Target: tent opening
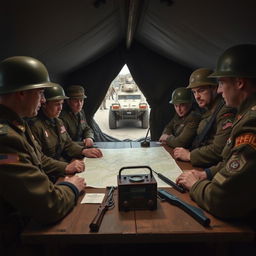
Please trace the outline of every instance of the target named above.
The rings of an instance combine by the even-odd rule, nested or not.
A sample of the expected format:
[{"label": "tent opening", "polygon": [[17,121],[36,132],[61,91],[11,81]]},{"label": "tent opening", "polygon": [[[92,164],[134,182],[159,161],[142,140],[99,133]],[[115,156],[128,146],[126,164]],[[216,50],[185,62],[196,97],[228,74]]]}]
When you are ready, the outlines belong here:
[{"label": "tent opening", "polygon": [[144,138],[146,134],[147,130],[149,126],[149,119],[150,109],[145,97],[139,88],[139,86],[135,83],[131,74],[127,66],[125,64],[122,69],[115,79],[111,83],[106,94],[99,108],[95,114],[94,118],[100,128],[104,133],[109,135],[120,140],[139,140]]}]

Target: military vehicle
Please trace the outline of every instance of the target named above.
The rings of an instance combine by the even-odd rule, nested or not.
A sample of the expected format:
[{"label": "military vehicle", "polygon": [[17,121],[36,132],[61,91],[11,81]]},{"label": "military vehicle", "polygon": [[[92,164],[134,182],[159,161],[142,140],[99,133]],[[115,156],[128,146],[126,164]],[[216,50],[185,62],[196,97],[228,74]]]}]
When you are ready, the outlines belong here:
[{"label": "military vehicle", "polygon": [[144,96],[138,88],[136,84],[132,83],[126,83],[121,86],[120,91],[116,95],[116,100],[111,106],[109,110],[109,129],[116,129],[118,125],[118,120],[137,120],[141,121],[142,128],[147,129],[149,124],[149,108]]}]

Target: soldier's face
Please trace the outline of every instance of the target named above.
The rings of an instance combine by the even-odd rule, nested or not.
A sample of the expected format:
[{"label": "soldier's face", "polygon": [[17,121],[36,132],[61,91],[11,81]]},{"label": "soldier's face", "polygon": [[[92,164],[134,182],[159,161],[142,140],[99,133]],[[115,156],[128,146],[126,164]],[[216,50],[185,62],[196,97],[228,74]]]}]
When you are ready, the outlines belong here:
[{"label": "soldier's face", "polygon": [[190,103],[183,103],[181,104],[174,104],[174,106],[175,110],[179,117],[185,117],[183,116],[187,115],[191,108],[192,104]]},{"label": "soldier's face", "polygon": [[82,98],[70,98],[72,99],[68,99],[67,102],[73,113],[77,113],[81,111],[84,103],[84,99]]},{"label": "soldier's face", "polygon": [[195,99],[199,106],[199,107],[204,108],[211,104],[216,94],[216,87],[210,86],[203,86],[201,87],[194,88],[193,87],[192,92],[194,95]]},{"label": "soldier's face", "polygon": [[24,107],[20,106],[21,109],[20,110],[22,114],[23,117],[33,117],[37,115],[42,103],[46,102],[45,101],[45,98],[43,93],[44,91],[44,89],[31,89],[33,90],[29,90],[21,92],[23,95],[24,104],[22,104],[23,106]]},{"label": "soldier's face", "polygon": [[57,100],[55,101],[50,101],[46,102],[43,106],[44,112],[49,118],[54,118],[59,116],[61,112],[63,103],[63,100]]},{"label": "soldier's face", "polygon": [[239,98],[241,94],[239,89],[243,80],[238,78],[219,78],[218,93],[221,94],[227,106],[234,107],[238,107],[239,105]]}]

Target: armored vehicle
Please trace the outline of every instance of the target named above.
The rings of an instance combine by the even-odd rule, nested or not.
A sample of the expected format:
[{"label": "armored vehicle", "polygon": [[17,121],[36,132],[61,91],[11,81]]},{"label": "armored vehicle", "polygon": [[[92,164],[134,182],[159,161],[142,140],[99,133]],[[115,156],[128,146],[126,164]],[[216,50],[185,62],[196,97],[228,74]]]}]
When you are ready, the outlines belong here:
[{"label": "armored vehicle", "polygon": [[127,83],[122,85],[120,91],[117,93],[115,102],[111,106],[109,112],[109,129],[113,129],[117,128],[118,124],[118,120],[137,120],[141,121],[142,128],[147,129],[149,124],[149,108],[147,103],[144,97],[138,88],[136,84]]}]

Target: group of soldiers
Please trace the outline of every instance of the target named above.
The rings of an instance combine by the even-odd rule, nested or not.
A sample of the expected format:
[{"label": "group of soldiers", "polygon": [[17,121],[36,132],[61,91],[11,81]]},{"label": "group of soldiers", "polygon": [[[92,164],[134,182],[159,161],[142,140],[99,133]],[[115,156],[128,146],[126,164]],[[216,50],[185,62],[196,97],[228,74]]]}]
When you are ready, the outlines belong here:
[{"label": "group of soldiers", "polygon": [[234,118],[236,113],[236,109],[226,105],[221,95],[217,93],[217,81],[213,78],[208,77],[213,71],[206,68],[201,68],[196,70],[191,74],[187,88],[183,87],[174,90],[171,103],[173,104],[176,111],[176,115],[166,127],[159,141],[167,144],[174,149],[174,158],[186,161],[190,161],[193,166],[204,167],[208,167],[218,163],[222,159],[221,154],[223,148],[229,136]]},{"label": "group of soldiers", "polygon": [[[93,132],[87,124],[82,108],[86,97],[83,87],[78,85],[69,86],[66,91],[68,96],[59,84],[50,82],[47,68],[38,60],[30,57],[16,56],[5,59],[0,65],[0,146],[0,242],[0,252],[4,248],[12,249],[20,232],[31,218],[42,224],[51,224],[63,218],[74,206],[80,193],[84,189],[86,184],[84,179],[77,176],[65,176],[84,171],[85,167],[83,157],[102,157],[101,149],[93,148]],[[56,182],[60,177],[63,177],[62,181]],[[65,109],[61,108],[65,100]]]},{"label": "group of soldiers", "polygon": [[204,170],[195,169],[184,171],[175,181],[189,191],[191,198],[195,200],[199,206],[218,217],[228,219],[241,218],[256,223],[254,219],[256,210],[255,188],[256,174],[255,170],[256,164],[256,70],[256,45],[244,44],[229,48],[219,57],[215,72],[206,68],[197,69],[191,74],[188,86],[174,89],[171,102],[174,106],[176,113],[172,120],[167,124],[159,141],[172,147],[174,158],[185,161],[190,161],[193,167],[200,167]]},{"label": "group of soldiers", "polygon": [[[24,226],[31,218],[41,224],[52,224],[64,217],[74,206],[80,193],[85,187],[85,180],[78,176],[65,176],[85,170],[83,157],[102,157],[101,149],[93,148],[93,133],[87,125],[82,108],[85,96],[83,87],[74,85],[67,88],[66,93],[60,85],[50,81],[47,69],[39,60],[29,57],[16,56],[3,60],[0,65],[0,184],[0,248],[11,246],[17,239]],[[191,75],[187,88],[178,88],[173,93],[171,102],[175,107],[176,115],[166,127],[160,140],[174,149],[174,158],[191,162],[192,166],[205,168],[201,171],[195,169],[186,171],[177,178],[177,182],[189,191],[191,198],[195,200],[199,206],[220,218],[247,218],[255,214],[256,202],[254,198],[256,174],[255,170],[256,140],[256,45],[245,44],[228,48],[219,58],[215,72],[205,68],[195,70]],[[65,100],[65,108],[61,108]],[[58,177],[63,176],[62,182]],[[76,123],[76,129],[72,128]]]}]

